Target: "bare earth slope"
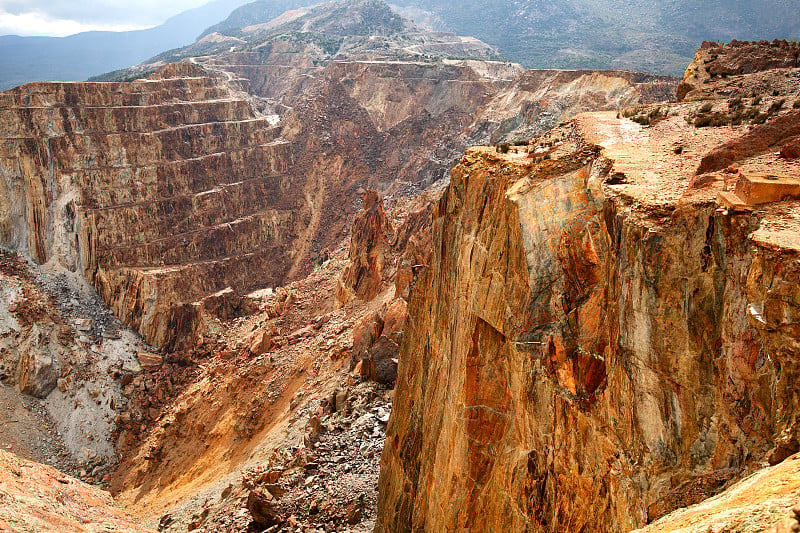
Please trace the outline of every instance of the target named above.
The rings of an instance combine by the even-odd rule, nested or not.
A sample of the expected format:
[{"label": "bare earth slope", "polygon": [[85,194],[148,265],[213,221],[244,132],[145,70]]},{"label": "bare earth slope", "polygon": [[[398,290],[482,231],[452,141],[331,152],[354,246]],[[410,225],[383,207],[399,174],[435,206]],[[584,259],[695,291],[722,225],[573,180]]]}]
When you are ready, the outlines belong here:
[{"label": "bare earth slope", "polygon": [[0,531],[58,531],[66,533],[97,533],[104,532],[133,533],[149,533],[153,530],[134,524],[129,515],[116,506],[108,493],[63,474],[53,468],[21,459],[15,455],[0,451],[0,494],[2,501],[0,508]]},{"label": "bare earth slope", "polygon": [[687,508],[675,512],[638,531],[642,533],[651,533],[661,531],[679,531],[685,533],[705,533],[709,531],[736,531],[740,532],[777,531],[770,526],[778,527],[777,533],[793,531],[800,517],[797,513],[797,498],[800,488],[800,458],[796,455],[776,465],[759,471],[732,486],[719,495]]}]

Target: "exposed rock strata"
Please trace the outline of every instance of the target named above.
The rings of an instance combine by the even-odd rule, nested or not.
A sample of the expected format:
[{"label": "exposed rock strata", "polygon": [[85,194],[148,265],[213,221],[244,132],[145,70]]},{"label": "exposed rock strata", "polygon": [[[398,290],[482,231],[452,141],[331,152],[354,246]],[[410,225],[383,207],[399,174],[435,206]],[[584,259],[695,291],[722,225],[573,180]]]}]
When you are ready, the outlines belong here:
[{"label": "exposed rock strata", "polygon": [[38,263],[53,261],[80,272],[93,282],[109,306],[127,323],[140,331],[150,342],[169,348],[190,328],[193,314],[186,304],[229,286],[239,290],[252,284],[254,273],[262,283],[275,283],[284,277],[289,262],[284,244],[293,237],[303,215],[295,209],[303,194],[284,174],[291,157],[267,119],[255,115],[248,102],[196,67],[178,65],[164,69],[150,79],[129,84],[42,83],[25,86],[3,94],[2,195],[11,207],[2,214],[2,243],[28,252]]},{"label": "exposed rock strata", "polygon": [[551,158],[540,162],[515,154],[499,155],[488,149],[471,149],[453,172],[449,189],[433,213],[433,255],[412,298],[401,351],[397,390],[382,463],[377,531],[586,531],[624,531],[643,525],[679,507],[696,503],[721,490],[725,483],[768,457],[781,460],[797,443],[797,330],[798,241],[781,222],[798,209],[797,201],[743,216],[718,212],[712,200],[725,181],[715,175],[704,189],[689,189],[702,151],[675,153],[669,148],[692,136],[705,136],[717,145],[736,136],[736,131],[717,129],[687,131],[683,116],[668,118],[646,129],[608,114],[583,115],[536,142]]}]

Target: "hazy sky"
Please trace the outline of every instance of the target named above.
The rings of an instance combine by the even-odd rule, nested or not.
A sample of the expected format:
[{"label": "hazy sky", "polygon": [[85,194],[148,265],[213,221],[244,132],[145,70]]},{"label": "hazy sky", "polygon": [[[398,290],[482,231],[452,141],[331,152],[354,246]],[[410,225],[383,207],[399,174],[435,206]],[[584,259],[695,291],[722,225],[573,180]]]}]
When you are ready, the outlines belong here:
[{"label": "hazy sky", "polygon": [[161,23],[171,16],[188,9],[207,3],[211,0],[15,0],[0,0],[0,34],[64,36],[84,31],[97,30],[115,30],[119,31],[151,27]]}]

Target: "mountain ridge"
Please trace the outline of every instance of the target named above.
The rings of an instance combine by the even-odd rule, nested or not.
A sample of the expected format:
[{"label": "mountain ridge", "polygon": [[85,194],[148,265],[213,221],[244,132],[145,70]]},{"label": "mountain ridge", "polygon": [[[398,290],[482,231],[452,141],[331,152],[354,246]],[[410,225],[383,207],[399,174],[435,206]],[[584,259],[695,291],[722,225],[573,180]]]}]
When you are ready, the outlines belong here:
[{"label": "mountain ridge", "polygon": [[[503,56],[528,68],[631,70],[680,76],[703,41],[792,39],[800,35],[800,20],[784,15],[799,8],[797,0],[770,0],[757,8],[738,0],[718,0],[698,6],[685,0],[665,0],[650,4],[627,0],[621,3],[608,0],[571,0],[556,3],[550,0],[501,0],[488,4],[471,0],[463,2],[455,9],[445,0],[396,0],[392,6],[418,23],[455,34],[473,37],[487,43]],[[81,80],[96,76],[101,80],[110,72],[128,67],[215,34],[227,35],[245,27],[269,22],[289,10],[313,6],[315,0],[260,0],[242,5],[247,0],[218,0],[205,6],[184,12],[155,28],[130,32],[89,32],[63,38],[0,36],[0,91],[28,82],[58,79]]]},{"label": "mountain ridge", "polygon": [[[474,38],[427,30],[400,15],[382,0],[361,0],[357,2],[335,1],[287,12],[280,17],[270,20],[251,18],[243,22],[247,26],[208,33],[194,44],[159,54],[138,65],[94,77],[89,81],[124,81],[145,75],[164,64],[188,59],[221,70],[237,65],[258,63],[264,65],[278,61],[285,69],[314,68],[336,59],[352,59],[390,58],[406,60],[439,61],[446,58],[492,60],[501,61],[506,60],[490,46]],[[276,97],[278,91],[273,89],[269,94]]]},{"label": "mountain ridge", "polygon": [[681,75],[702,41],[756,40],[791,39],[800,34],[800,21],[784,15],[800,7],[796,1],[771,0],[757,6],[736,0],[717,0],[699,5],[685,0],[665,0],[655,3],[644,3],[633,0],[618,2],[607,0],[569,0],[563,3],[546,0],[501,0],[487,4],[471,0],[460,3],[459,9],[451,9],[447,0],[396,0],[397,5],[419,8],[434,14],[452,31],[461,34],[472,35],[498,48],[499,52],[529,68],[588,68],[644,70],[660,74]]}]

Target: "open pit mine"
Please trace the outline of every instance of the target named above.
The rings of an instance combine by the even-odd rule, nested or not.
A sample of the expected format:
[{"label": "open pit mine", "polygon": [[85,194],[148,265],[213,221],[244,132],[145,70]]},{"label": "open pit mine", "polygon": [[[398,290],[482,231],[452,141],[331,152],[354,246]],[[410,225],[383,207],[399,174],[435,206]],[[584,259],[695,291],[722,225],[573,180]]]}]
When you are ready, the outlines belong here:
[{"label": "open pit mine", "polygon": [[0,94],[0,531],[332,532],[797,531],[800,499],[800,364],[800,73],[796,43],[705,43],[681,80],[633,72],[524,70],[477,40],[423,30],[376,0],[299,9],[270,22],[210,35],[116,75],[129,81],[32,83]]}]

